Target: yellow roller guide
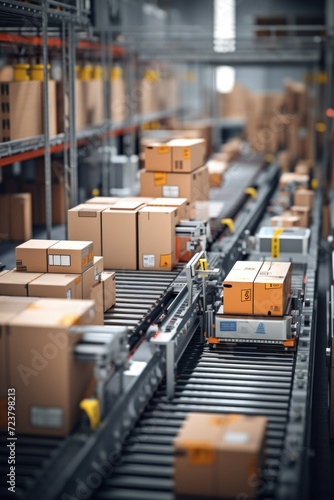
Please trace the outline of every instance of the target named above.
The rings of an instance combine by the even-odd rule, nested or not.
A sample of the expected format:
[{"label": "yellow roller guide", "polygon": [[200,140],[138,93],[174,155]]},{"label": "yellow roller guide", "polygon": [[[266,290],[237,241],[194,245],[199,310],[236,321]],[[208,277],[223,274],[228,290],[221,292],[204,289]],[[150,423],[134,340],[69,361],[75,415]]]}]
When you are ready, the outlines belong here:
[{"label": "yellow roller guide", "polygon": [[244,194],[248,194],[254,199],[258,198],[257,197],[257,190],[255,188],[251,187],[247,188],[246,188],[244,192],[246,193]]},{"label": "yellow roller guide", "polygon": [[278,258],[280,255],[280,234],[283,232],[284,228],[280,227],[281,228],[277,228],[274,232],[271,243],[271,254],[273,258]]},{"label": "yellow roller guide", "polygon": [[311,188],[312,190],[316,190],[318,187],[318,180],[314,178],[311,181]]},{"label": "yellow roller guide", "polygon": [[265,161],[268,163],[272,163],[275,159],[274,155],[272,154],[266,154],[265,157]]},{"label": "yellow roller guide", "polygon": [[319,133],[324,133],[326,130],[326,124],[322,122],[317,122],[315,126],[315,130]]},{"label": "yellow roller guide", "polygon": [[221,219],[221,223],[226,225],[230,230],[233,234],[235,231],[235,229],[233,220],[229,218],[225,218],[227,219]]},{"label": "yellow roller guide", "polygon": [[88,417],[90,424],[91,429],[96,429],[100,424],[101,417],[100,416],[100,410],[99,401],[96,399],[85,399],[80,402],[80,408],[85,412]]}]

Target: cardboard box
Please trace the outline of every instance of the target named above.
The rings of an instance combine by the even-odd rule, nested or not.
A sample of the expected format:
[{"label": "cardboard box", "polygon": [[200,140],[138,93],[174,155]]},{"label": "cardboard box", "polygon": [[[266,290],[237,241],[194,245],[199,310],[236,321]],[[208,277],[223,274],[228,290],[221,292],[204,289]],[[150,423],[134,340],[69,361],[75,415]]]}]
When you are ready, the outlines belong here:
[{"label": "cardboard box", "polygon": [[28,296],[33,297],[57,298],[72,299],[82,299],[82,281],[80,275],[70,274],[59,274],[47,273],[49,274],[44,274],[32,281],[28,285]]},{"label": "cardboard box", "polygon": [[88,269],[81,274],[81,279],[82,289],[81,296],[82,294],[82,299],[90,299],[91,294],[91,290],[92,288],[98,280],[96,280],[95,275],[95,266],[93,263],[93,266]]},{"label": "cardboard box", "polygon": [[158,142],[153,142],[145,147],[145,168],[147,171],[170,172],[172,171],[172,150],[168,143]]},{"label": "cardboard box", "polygon": [[271,225],[277,227],[299,227],[300,223],[300,217],[296,216],[287,216],[281,215],[283,216],[277,216],[271,217]]},{"label": "cardboard box", "polygon": [[232,414],[226,415],[211,413],[189,413],[186,418],[174,442],[174,474],[175,494],[180,495],[186,495],[192,498],[199,496],[206,498],[216,497],[221,498],[237,498],[241,491],[249,500],[255,498],[264,454],[264,448],[267,423],[266,417],[258,417]]},{"label": "cardboard box", "polygon": [[98,282],[92,287],[91,292],[91,300],[93,300],[95,305],[94,309],[95,311],[95,320],[94,324],[99,325],[104,325],[104,309],[103,290],[103,286],[102,282]]},{"label": "cardboard box", "polygon": [[291,295],[291,281],[292,267],[290,262],[281,262],[275,261],[273,262],[264,262],[259,272],[254,281],[254,306],[253,311],[254,315],[283,316],[286,310],[287,305]]},{"label": "cardboard box", "polygon": [[224,178],[224,174],[227,170],[228,166],[227,162],[223,162],[218,160],[213,159],[208,161],[207,164],[209,172],[210,187],[213,188],[217,188],[221,187]]},{"label": "cardboard box", "polygon": [[204,139],[173,139],[166,144],[172,148],[172,172],[179,173],[188,173],[192,172],[203,165],[205,161],[205,143]]},{"label": "cardboard box", "polygon": [[303,175],[310,175],[310,172],[312,168],[309,160],[299,160],[296,165],[295,168],[295,173]]},{"label": "cardboard box", "polygon": [[11,82],[14,78],[14,69],[13,65],[5,65],[0,68],[0,82]]},{"label": "cardboard box", "polygon": [[102,240],[104,263],[105,269],[137,269],[137,263],[138,229],[137,216],[139,209],[143,207],[142,203],[124,201],[111,206],[102,213],[102,232],[103,236]]},{"label": "cardboard box", "polygon": [[0,295],[14,296],[18,296],[23,297],[28,296],[28,287],[29,283],[41,276],[41,273],[19,272],[15,270],[10,271],[0,275]]},{"label": "cardboard box", "polygon": [[[49,136],[54,137],[57,133],[57,106],[56,85],[56,81],[52,80],[48,81],[49,104],[48,108],[49,112]],[[43,105],[44,107],[43,100],[44,88],[43,83],[45,82],[40,82],[42,89],[42,99],[41,108],[42,112],[43,134],[44,132],[44,118]]]},{"label": "cardboard box", "polygon": [[112,205],[120,201],[120,198],[116,197],[108,197],[100,196],[96,196],[94,197],[89,199],[84,203],[89,204],[108,205]]},{"label": "cardboard box", "polygon": [[0,198],[0,215],[1,213],[0,222],[0,241],[7,241],[9,240],[11,235],[10,226],[11,217],[10,216],[10,195],[1,195]]},{"label": "cardboard box", "polygon": [[126,120],[128,114],[128,110],[126,105],[127,103],[127,98],[125,88],[125,82],[123,78],[118,78],[116,79],[112,79],[111,86],[111,116],[113,122],[122,122]]},{"label": "cardboard box", "polygon": [[116,276],[114,272],[106,271],[101,273],[101,280],[103,287],[103,296],[104,312],[105,312],[115,305],[116,301],[116,279],[115,281]]},{"label": "cardboard box", "polygon": [[11,239],[14,241],[26,241],[32,238],[32,210],[31,193],[23,193],[11,195],[10,200],[10,217]]},{"label": "cardboard box", "polygon": [[85,118],[87,125],[100,123],[104,120],[103,113],[103,79],[92,79],[94,80],[82,81],[81,86],[82,84],[83,103],[85,110],[86,118]]},{"label": "cardboard box", "polygon": [[304,228],[308,228],[310,224],[310,210],[308,207],[302,206],[295,206],[295,205],[291,207],[291,211],[292,215],[298,216],[300,218],[300,222],[299,226]]},{"label": "cardboard box", "polygon": [[246,118],[246,112],[249,95],[249,92],[247,88],[241,84],[237,83],[236,82],[231,92],[227,93],[219,94],[220,114],[221,117],[236,118]]},{"label": "cardboard box", "polygon": [[174,207],[177,208],[178,214],[178,221],[184,220],[188,220],[190,216],[190,207],[188,202],[186,198],[156,198],[148,203],[148,206]]},{"label": "cardboard box", "polygon": [[289,151],[285,150],[283,151],[281,151],[278,155],[278,161],[280,169],[283,172],[289,172],[291,164],[291,157]]},{"label": "cardboard box", "polygon": [[313,207],[314,197],[314,191],[310,190],[302,189],[298,189],[294,194],[294,205],[297,206],[303,206],[309,208],[311,211]]},{"label": "cardboard box", "polygon": [[207,166],[203,166],[191,173],[153,172],[142,171],[140,175],[140,192],[141,196],[164,197],[187,198],[190,203],[203,200],[204,201],[209,199],[209,175]]},{"label": "cardboard box", "polygon": [[253,315],[254,281],[262,266],[263,262],[245,261],[237,261],[225,279],[223,284],[224,292],[224,314],[232,314]]},{"label": "cardboard box", "polygon": [[94,256],[93,263],[95,279],[95,281],[101,281],[101,274],[104,270],[104,260],[102,256]]},{"label": "cardboard box", "polygon": [[81,339],[81,334],[69,334],[69,327],[76,325],[89,325],[94,324],[94,303],[91,301],[55,299],[41,299],[36,303],[26,309],[10,321],[8,341],[9,351],[9,377],[11,386],[16,388],[16,432],[32,434],[60,436],[65,436],[72,430],[80,415],[79,405],[93,376],[93,363],[85,363],[76,361],[73,353],[75,346]]},{"label": "cardboard box", "polygon": [[16,247],[16,270],[21,271],[44,273],[48,272],[48,263],[47,250],[60,240],[46,240],[32,239]]},{"label": "cardboard box", "polygon": [[93,241],[94,254],[102,255],[102,212],[106,209],[106,205],[88,204],[81,204],[69,210],[68,211],[68,236],[69,240],[75,240],[84,241],[89,240]]},{"label": "cardboard box", "polygon": [[307,188],[308,186],[309,180],[309,176],[307,175],[303,175],[292,172],[287,172],[282,174],[280,178],[279,183],[280,188],[284,188],[288,185],[290,184],[294,184],[297,186],[295,187]]},{"label": "cardboard box", "polygon": [[176,259],[175,227],[178,221],[178,213],[176,208],[172,207],[153,207],[146,206],[139,211],[139,239],[138,260],[139,270],[172,270],[177,262]]},{"label": "cardboard box", "polygon": [[48,257],[48,272],[53,273],[69,273],[80,274],[93,265],[94,254],[92,241],[60,241],[47,249]]}]

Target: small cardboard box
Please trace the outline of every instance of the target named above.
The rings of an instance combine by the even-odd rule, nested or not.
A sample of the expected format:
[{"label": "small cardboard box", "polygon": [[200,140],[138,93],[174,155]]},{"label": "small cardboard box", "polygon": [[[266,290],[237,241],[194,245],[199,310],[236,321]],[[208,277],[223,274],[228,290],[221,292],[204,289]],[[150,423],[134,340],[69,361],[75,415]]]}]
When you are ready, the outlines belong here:
[{"label": "small cardboard box", "polygon": [[48,257],[48,272],[53,273],[60,273],[62,274],[67,273],[80,274],[93,265],[94,252],[93,251],[93,241],[60,241],[47,249]]},{"label": "small cardboard box", "polygon": [[277,216],[271,217],[271,225],[277,227],[298,227],[300,224],[300,217],[296,216],[287,216],[281,215],[283,216]]},{"label": "small cardboard box", "polygon": [[10,195],[1,195],[0,198],[0,215],[1,213],[0,220],[0,241],[7,241],[9,240],[11,235],[10,226],[11,217],[10,216]]},{"label": "small cardboard box", "polygon": [[106,205],[90,204],[81,204],[68,210],[68,240],[89,241],[93,241],[94,254],[102,255],[102,213],[107,207]]},{"label": "small cardboard box", "polygon": [[295,173],[305,175],[309,175],[312,167],[311,166],[310,162],[307,160],[299,160],[296,165],[295,168]]},{"label": "small cardboard box", "polygon": [[175,228],[178,221],[178,213],[176,207],[154,207],[148,206],[143,208],[139,212],[139,240],[138,261],[140,270],[172,270],[176,263],[176,251]]},{"label": "small cardboard box", "polygon": [[254,281],[262,266],[263,262],[251,261],[237,261],[225,279],[223,284],[224,292],[224,314],[232,314],[253,315]]},{"label": "small cardboard box", "polygon": [[291,295],[291,280],[292,268],[291,263],[274,261],[272,262],[264,262],[259,272],[254,281],[254,315],[271,316],[283,316],[285,312],[287,305]]},{"label": "small cardboard box", "polygon": [[140,192],[141,196],[164,197],[185,198],[191,203],[198,201],[204,201],[209,200],[209,175],[207,166],[203,166],[190,173],[158,172],[154,172],[142,171],[140,178]]},{"label": "small cardboard box", "polygon": [[84,203],[89,204],[108,205],[112,205],[120,201],[120,198],[116,197],[108,197],[100,196],[96,196],[94,197],[89,199]]},{"label": "small cardboard box", "polygon": [[145,168],[147,171],[166,172],[172,172],[172,152],[171,148],[168,143],[158,142],[153,142],[145,147]]},{"label": "small cardboard box", "polygon": [[116,301],[116,285],[115,276],[116,278],[115,272],[107,271],[101,273],[101,280],[103,287],[103,296],[104,312],[105,312],[115,305]]},{"label": "small cardboard box", "polygon": [[190,216],[190,207],[188,202],[186,198],[156,198],[148,203],[148,206],[174,207],[178,209],[178,221],[184,220],[188,220]]},{"label": "small cardboard box", "polygon": [[95,309],[95,320],[94,324],[97,325],[104,325],[104,309],[103,290],[103,286],[102,282],[98,282],[92,287],[91,292],[91,300],[93,300],[95,304],[94,311]]},{"label": "small cardboard box", "polygon": [[234,414],[228,415],[209,413],[189,413],[174,442],[174,474],[175,494],[180,495],[187,495],[190,499],[199,496],[203,498],[237,498],[241,491],[248,500],[256,497],[256,490],[259,480],[259,476],[263,460],[267,421],[266,417],[238,415]]},{"label": "small cardboard box", "polygon": [[313,207],[314,195],[314,191],[310,190],[302,189],[298,189],[294,194],[294,205],[297,206],[303,206],[309,208],[311,211]]},{"label": "small cardboard box", "polygon": [[32,238],[32,202],[30,193],[23,193],[11,195],[10,200],[10,217],[11,239],[14,241],[26,241]]},{"label": "small cardboard box", "polygon": [[46,240],[32,239],[16,247],[16,268],[18,271],[29,272],[33,272],[46,273],[48,270],[48,265],[47,250],[60,240]]},{"label": "small cardboard box", "polygon": [[308,228],[310,224],[310,210],[308,207],[302,206],[297,206],[295,205],[291,207],[291,211],[292,215],[298,216],[300,218],[300,222],[299,226],[304,228]]},{"label": "small cardboard box", "polygon": [[137,269],[137,252],[138,230],[138,210],[144,206],[141,202],[124,201],[111,206],[102,213],[102,235],[104,265],[106,269]]},{"label": "small cardboard box", "polygon": [[309,181],[309,177],[308,175],[304,175],[291,172],[286,172],[282,174],[280,178],[279,183],[280,188],[284,188],[288,185],[290,184],[294,184],[298,187],[302,187],[307,188]]},{"label": "small cardboard box", "polygon": [[69,327],[77,325],[89,325],[94,324],[94,305],[92,301],[56,299],[40,299],[11,320],[9,324],[8,346],[9,350],[9,375],[10,385],[16,389],[16,410],[17,414],[16,431],[20,433],[61,436],[65,436],[72,430],[80,415],[79,405],[93,377],[94,364],[76,361],[74,354],[75,345],[81,340],[81,334],[69,334]]},{"label": "small cardboard box", "polygon": [[47,273],[49,274],[44,274],[34,280],[28,284],[28,296],[33,297],[57,298],[72,299],[82,299],[82,281],[80,275],[70,274],[59,274]]},{"label": "small cardboard box", "polygon": [[203,165],[205,161],[205,139],[173,139],[167,143],[172,149],[172,172],[179,173],[188,173],[192,172]]},{"label": "small cardboard box", "polygon": [[82,292],[82,298],[85,299],[90,299],[91,294],[91,290],[94,285],[98,280],[95,279],[95,266],[93,263],[93,266],[92,266],[81,274]]},{"label": "small cardboard box", "polygon": [[101,281],[101,273],[103,272],[104,268],[104,260],[102,256],[94,256],[93,265],[94,269],[95,281]]},{"label": "small cardboard box", "polygon": [[29,283],[41,276],[41,273],[18,272],[15,269],[8,272],[4,273],[0,275],[0,295],[17,296],[24,297],[28,296],[28,287]]}]

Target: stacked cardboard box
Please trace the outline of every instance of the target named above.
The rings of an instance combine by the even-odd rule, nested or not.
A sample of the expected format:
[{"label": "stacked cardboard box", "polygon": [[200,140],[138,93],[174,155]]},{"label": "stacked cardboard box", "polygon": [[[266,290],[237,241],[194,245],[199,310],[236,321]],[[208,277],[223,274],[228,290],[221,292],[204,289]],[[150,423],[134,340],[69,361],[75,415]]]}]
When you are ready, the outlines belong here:
[{"label": "stacked cardboard box", "polygon": [[71,326],[95,324],[94,302],[90,301],[51,299],[36,299],[8,297],[0,297],[0,314],[1,372],[0,397],[6,397],[8,387],[15,387],[16,409],[18,417],[16,421],[16,432],[21,433],[60,436],[65,436],[71,431],[77,422],[80,414],[79,403],[86,395],[87,389],[93,378],[93,364],[76,361],[73,354],[75,346],[81,339],[81,334],[68,333]]},{"label": "stacked cardboard box", "polygon": [[220,116],[226,118],[239,118],[246,119],[246,111],[248,103],[249,92],[247,88],[241,84],[235,83],[234,87],[230,93],[219,94]]},{"label": "stacked cardboard box", "polygon": [[31,238],[32,234],[32,208],[31,193],[20,193],[16,194],[0,195],[0,240],[5,241],[9,240],[18,241],[24,241]]}]

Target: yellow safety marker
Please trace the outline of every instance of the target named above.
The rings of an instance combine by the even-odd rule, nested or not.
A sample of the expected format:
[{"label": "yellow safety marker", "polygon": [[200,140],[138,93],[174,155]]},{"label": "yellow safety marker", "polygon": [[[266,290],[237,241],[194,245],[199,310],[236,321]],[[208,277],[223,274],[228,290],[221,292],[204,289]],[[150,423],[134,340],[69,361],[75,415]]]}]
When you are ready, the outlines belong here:
[{"label": "yellow safety marker", "polygon": [[221,219],[221,224],[225,224],[230,230],[233,234],[235,231],[235,229],[233,220],[231,218],[227,218],[225,219]]},{"label": "yellow safety marker", "polygon": [[275,156],[272,154],[266,154],[265,156],[265,160],[267,163],[271,163],[275,160]]},{"label": "yellow safety marker", "polygon": [[97,188],[93,188],[92,191],[92,196],[95,197],[95,196],[99,196],[100,192],[101,191]]},{"label": "yellow safety marker", "polygon": [[258,198],[257,197],[257,190],[255,188],[251,187],[247,188],[246,188],[244,192],[246,193],[244,194],[248,194],[254,199]]},{"label": "yellow safety marker", "polygon": [[80,408],[85,412],[88,417],[90,424],[91,429],[96,429],[100,424],[101,419],[100,414],[100,410],[99,401],[96,399],[85,399],[80,402]]},{"label": "yellow safety marker", "polygon": [[318,83],[321,84],[326,84],[327,82],[327,76],[326,72],[319,72],[317,76],[318,76]]},{"label": "yellow safety marker", "polygon": [[199,261],[201,270],[203,270],[203,271],[208,269],[207,259],[200,259]]},{"label": "yellow safety marker", "polygon": [[284,228],[280,227],[275,230],[271,241],[271,252],[272,258],[278,258],[280,255],[280,239],[279,237],[282,232],[283,232]]},{"label": "yellow safety marker", "polygon": [[315,126],[315,130],[320,133],[324,133],[326,130],[326,124],[322,122],[317,122]]},{"label": "yellow safety marker", "polygon": [[312,190],[316,190],[318,187],[318,179],[313,178],[311,181],[311,188]]}]

